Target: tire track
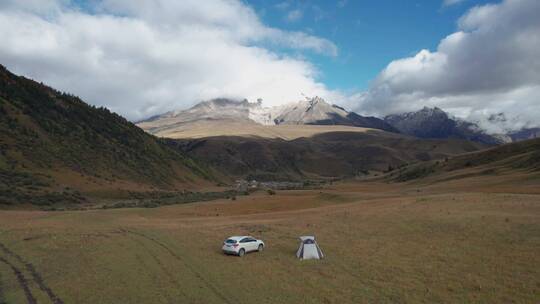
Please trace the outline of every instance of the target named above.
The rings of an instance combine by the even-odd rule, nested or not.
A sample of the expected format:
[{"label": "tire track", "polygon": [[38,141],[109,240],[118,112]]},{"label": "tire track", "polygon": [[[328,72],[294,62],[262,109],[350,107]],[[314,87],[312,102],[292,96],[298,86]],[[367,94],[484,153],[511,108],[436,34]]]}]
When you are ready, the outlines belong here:
[{"label": "tire track", "polygon": [[4,297],[2,281],[2,273],[0,273],[0,304],[6,304]]},{"label": "tire track", "polygon": [[182,286],[180,283],[170,272],[163,264],[161,260],[154,255],[152,253],[149,249],[146,244],[139,239],[132,237],[131,239],[141,246],[146,249],[146,251],[150,253],[150,255],[155,262],[164,273],[166,274],[170,281],[172,281],[177,288],[178,286],[178,291],[180,292],[182,296],[187,298],[187,295],[180,289]]},{"label": "tire track", "polygon": [[121,229],[123,232],[141,237],[152,242],[160,247],[164,249],[172,256],[181,263],[196,276],[199,280],[203,282],[206,287],[210,290],[221,300],[225,303],[230,304],[234,303],[236,301],[232,301],[227,297],[217,288],[195,269],[192,265],[185,261],[182,257],[175,253],[172,249],[162,242],[155,238],[146,235],[142,233],[124,229]]},{"label": "tire track", "polygon": [[22,272],[14,265],[4,258],[0,256],[0,261],[10,267],[14,273],[21,288],[22,288],[26,298],[28,304],[37,304],[37,302],[35,298],[31,292],[29,287],[28,285],[28,281],[24,276]]},{"label": "tire track", "polygon": [[[45,292],[51,301],[55,304],[64,304],[64,302],[53,292],[51,288],[47,286],[43,279],[41,275],[35,268],[33,264],[25,261],[22,257],[11,250],[5,245],[0,242],[0,249],[7,255],[12,257],[25,266],[26,270],[31,274],[33,280],[43,292]],[[3,260],[8,263],[10,263],[5,259]],[[9,264],[14,267],[11,263]],[[22,271],[21,274],[22,276]]]}]

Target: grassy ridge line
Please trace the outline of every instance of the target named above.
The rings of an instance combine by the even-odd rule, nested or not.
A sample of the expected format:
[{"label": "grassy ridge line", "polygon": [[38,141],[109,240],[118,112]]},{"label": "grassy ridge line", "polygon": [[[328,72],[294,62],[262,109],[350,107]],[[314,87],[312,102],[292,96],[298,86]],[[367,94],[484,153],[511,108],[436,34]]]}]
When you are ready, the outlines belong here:
[{"label": "grassy ridge line", "polygon": [[468,176],[483,175],[491,175],[508,170],[512,171],[521,170],[529,172],[540,172],[540,139],[532,139],[530,140],[508,144],[476,152],[469,153],[439,160],[403,166],[387,174],[386,178],[401,182],[425,178],[431,176],[439,176],[448,173],[460,170],[469,170]]}]

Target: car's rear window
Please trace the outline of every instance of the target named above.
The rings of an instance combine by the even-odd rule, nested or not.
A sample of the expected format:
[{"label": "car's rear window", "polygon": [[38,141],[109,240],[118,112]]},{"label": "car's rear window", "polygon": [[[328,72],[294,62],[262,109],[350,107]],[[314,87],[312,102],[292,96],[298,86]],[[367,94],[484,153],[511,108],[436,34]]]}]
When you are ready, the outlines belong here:
[{"label": "car's rear window", "polygon": [[237,242],[237,241],[232,239],[228,239],[224,242],[231,244],[233,244]]}]

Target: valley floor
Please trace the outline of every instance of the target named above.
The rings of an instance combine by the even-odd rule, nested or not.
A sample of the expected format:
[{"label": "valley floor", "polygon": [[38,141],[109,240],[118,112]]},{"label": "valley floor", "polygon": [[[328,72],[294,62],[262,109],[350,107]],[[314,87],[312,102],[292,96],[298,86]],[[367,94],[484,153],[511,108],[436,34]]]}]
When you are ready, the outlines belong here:
[{"label": "valley floor", "polygon": [[[540,295],[540,180],[501,187],[474,187],[466,180],[445,184],[431,185],[352,182],[330,185],[320,190],[278,191],[275,196],[261,192],[231,200],[221,200],[149,209],[122,209],[73,212],[0,211],[0,303],[318,303],[510,303],[538,303]],[[267,245],[265,252],[249,254],[242,258],[222,255],[221,243],[227,236],[249,234],[263,239]],[[320,261],[298,261],[294,255],[298,245],[298,236],[315,234],[326,258]]]}]

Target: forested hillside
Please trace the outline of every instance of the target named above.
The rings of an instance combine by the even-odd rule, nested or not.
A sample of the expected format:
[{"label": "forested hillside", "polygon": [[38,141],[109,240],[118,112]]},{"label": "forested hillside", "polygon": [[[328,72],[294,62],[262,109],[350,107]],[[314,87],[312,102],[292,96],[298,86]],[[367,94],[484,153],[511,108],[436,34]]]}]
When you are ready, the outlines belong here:
[{"label": "forested hillside", "polygon": [[0,203],[30,203],[47,204],[51,201],[66,200],[72,202],[81,201],[84,196],[80,193],[90,188],[94,190],[124,188],[131,187],[135,189],[143,187],[171,189],[178,185],[186,184],[210,177],[193,160],[179,152],[169,148],[156,138],[146,133],[122,117],[104,108],[96,108],[87,104],[75,96],[59,92],[42,84],[13,74],[0,65]]}]

